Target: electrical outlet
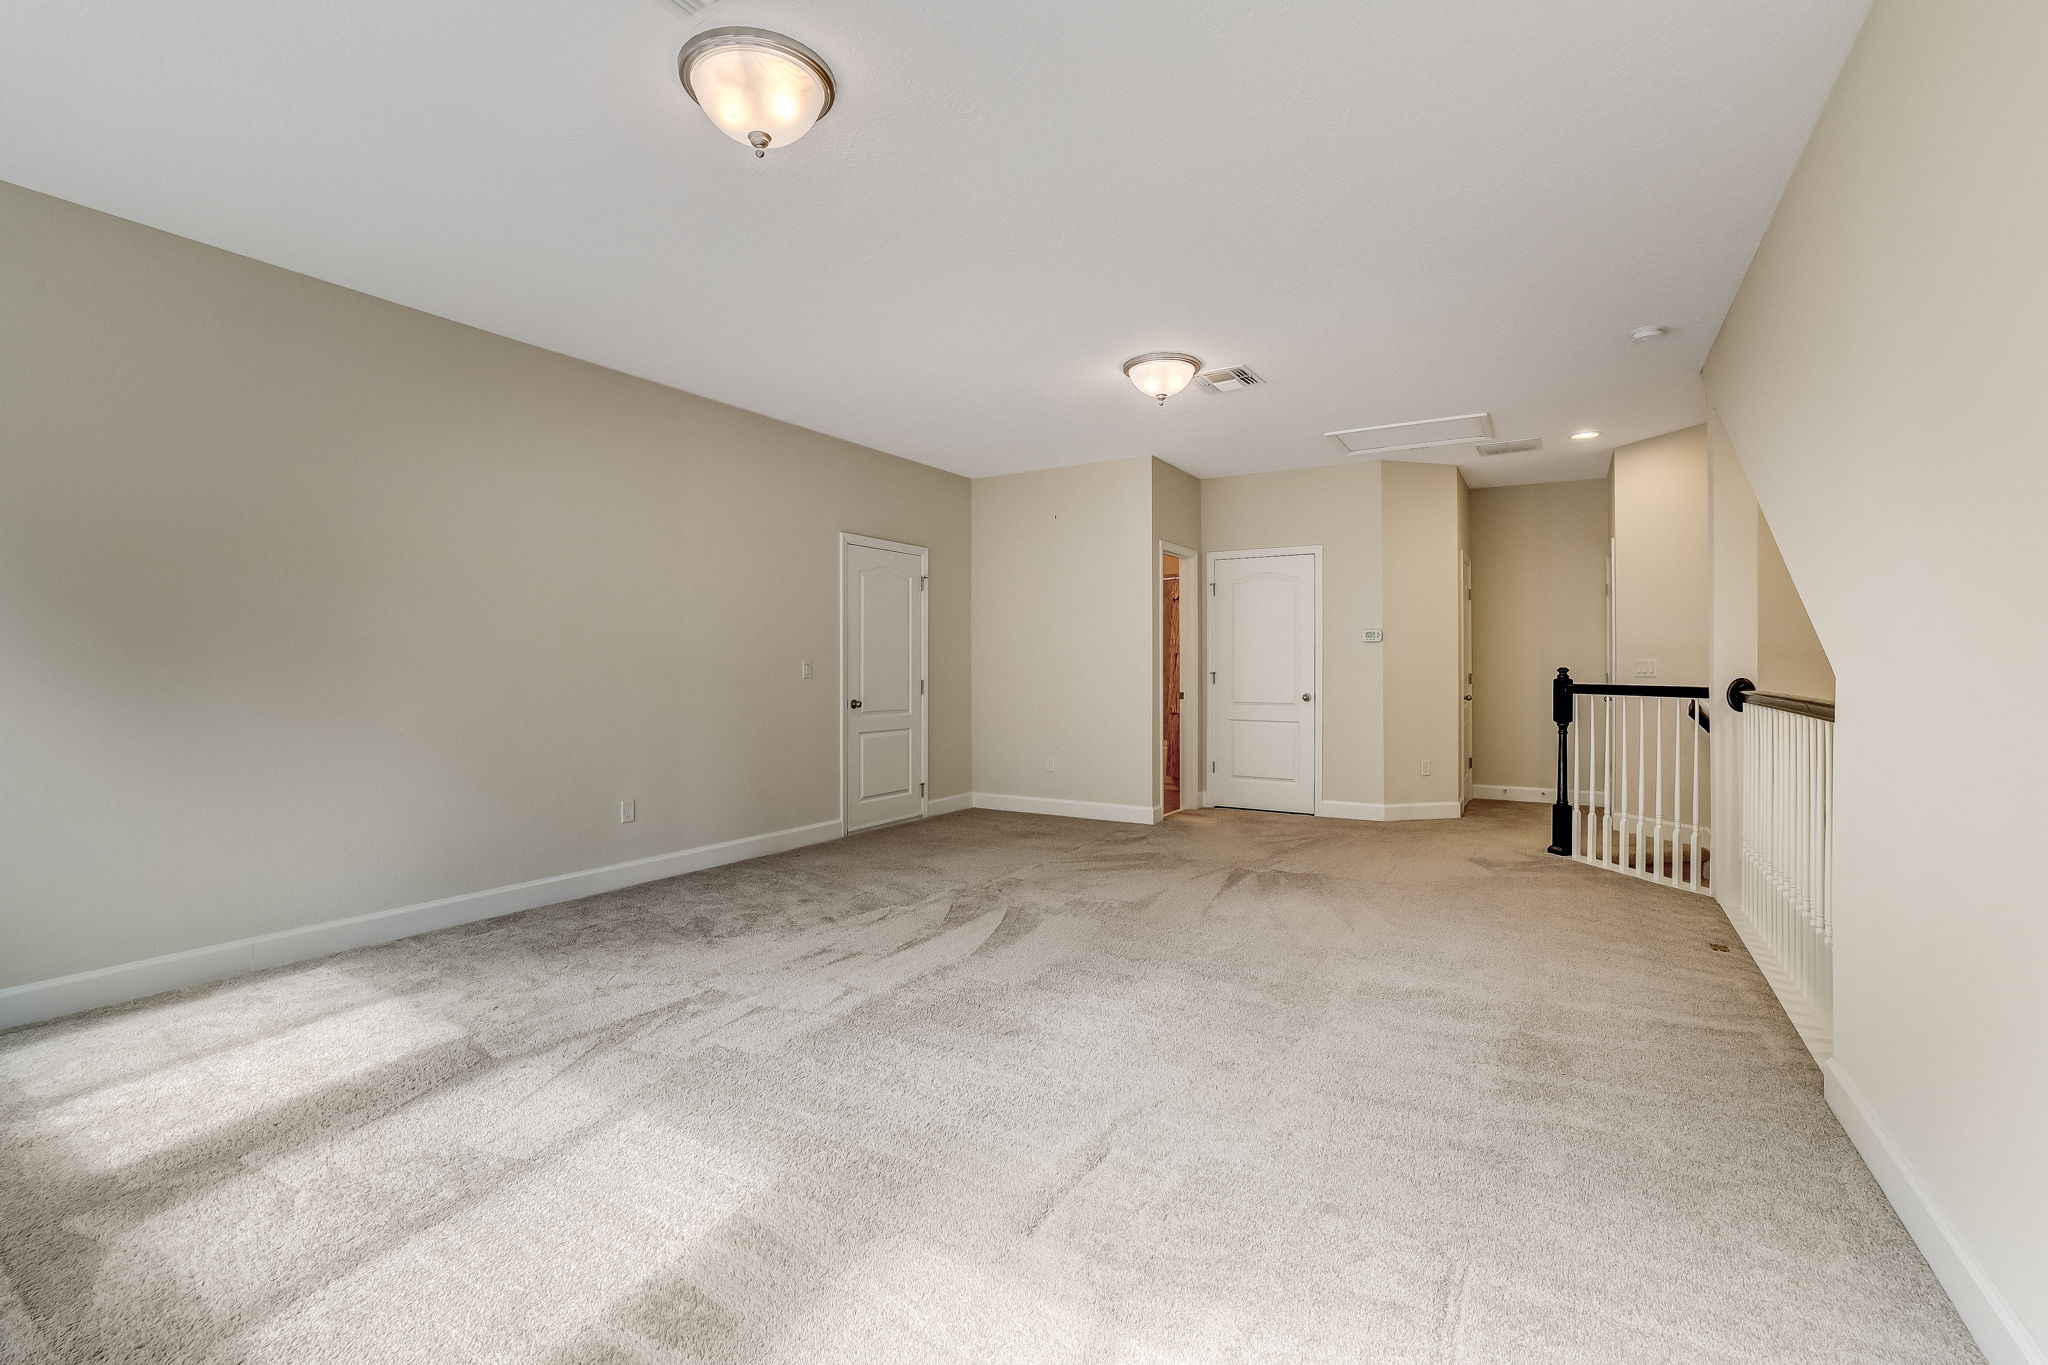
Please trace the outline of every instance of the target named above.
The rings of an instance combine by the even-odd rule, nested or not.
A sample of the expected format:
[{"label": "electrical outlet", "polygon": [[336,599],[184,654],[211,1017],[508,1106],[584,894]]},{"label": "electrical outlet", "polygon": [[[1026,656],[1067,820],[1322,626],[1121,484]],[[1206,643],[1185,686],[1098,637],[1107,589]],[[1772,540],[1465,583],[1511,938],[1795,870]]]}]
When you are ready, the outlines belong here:
[{"label": "electrical outlet", "polygon": [[803,659],[801,662],[801,678],[808,681],[814,677],[814,668],[812,659]]},{"label": "electrical outlet", "polygon": [[1053,756],[1047,756],[1045,760],[1045,770],[1051,772],[1056,770],[1055,760]]},{"label": "electrical outlet", "polygon": [[1633,665],[1633,676],[1640,678],[1653,678],[1658,675],[1656,658],[1636,658]]},{"label": "electrical outlet", "polygon": [[630,823],[636,820],[636,804],[634,800],[629,799],[619,802],[619,823]]},{"label": "electrical outlet", "polygon": [[1421,762],[1421,776],[1433,776],[1433,760],[1426,759]]}]

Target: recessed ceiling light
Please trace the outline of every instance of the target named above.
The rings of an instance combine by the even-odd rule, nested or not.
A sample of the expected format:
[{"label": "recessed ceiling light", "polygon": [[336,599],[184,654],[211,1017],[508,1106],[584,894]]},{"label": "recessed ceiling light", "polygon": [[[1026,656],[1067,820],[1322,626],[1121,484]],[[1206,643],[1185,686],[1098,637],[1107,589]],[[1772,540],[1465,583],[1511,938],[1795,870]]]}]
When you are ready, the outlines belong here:
[{"label": "recessed ceiling light", "polygon": [[1631,332],[1630,339],[1635,342],[1646,342],[1658,340],[1668,335],[1670,329],[1660,326],[1642,326]]},{"label": "recessed ceiling light", "polygon": [[832,109],[836,82],[821,57],[803,44],[780,34],[744,26],[709,29],[690,38],[678,56],[678,73],[685,90],[727,137],[753,148],[759,158],[771,147],[784,147],[801,138]]},{"label": "recessed ceiling light", "polygon": [[1141,392],[1156,398],[1161,405],[1170,397],[1184,389],[1202,366],[1196,357],[1182,353],[1154,352],[1135,356],[1123,364],[1123,372]]},{"label": "recessed ceiling light", "polygon": [[1574,440],[1589,440],[1598,438],[1601,433],[1596,430],[1583,430],[1574,433],[1571,438]]}]

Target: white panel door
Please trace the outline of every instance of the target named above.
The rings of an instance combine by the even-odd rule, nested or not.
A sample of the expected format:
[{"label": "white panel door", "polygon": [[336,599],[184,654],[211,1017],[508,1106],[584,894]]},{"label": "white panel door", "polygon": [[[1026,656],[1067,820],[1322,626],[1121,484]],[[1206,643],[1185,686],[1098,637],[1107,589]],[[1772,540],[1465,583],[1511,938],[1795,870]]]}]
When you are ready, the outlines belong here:
[{"label": "white panel door", "polygon": [[848,541],[843,569],[844,812],[847,832],[922,815],[924,808],[925,754],[923,555]]},{"label": "white panel door", "polygon": [[1314,813],[1319,740],[1317,684],[1318,556],[1308,553],[1211,555],[1210,560],[1209,688],[1208,804],[1217,806]]}]

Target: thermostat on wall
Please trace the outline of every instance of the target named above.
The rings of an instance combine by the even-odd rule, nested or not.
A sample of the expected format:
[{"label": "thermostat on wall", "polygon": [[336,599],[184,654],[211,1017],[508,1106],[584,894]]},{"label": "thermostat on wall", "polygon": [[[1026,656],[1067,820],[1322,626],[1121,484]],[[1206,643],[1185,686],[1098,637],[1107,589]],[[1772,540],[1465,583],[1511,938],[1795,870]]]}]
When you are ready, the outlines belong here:
[{"label": "thermostat on wall", "polygon": [[1362,631],[1362,641],[1366,643],[1379,643],[1383,641],[1383,630],[1375,628],[1367,628]]}]

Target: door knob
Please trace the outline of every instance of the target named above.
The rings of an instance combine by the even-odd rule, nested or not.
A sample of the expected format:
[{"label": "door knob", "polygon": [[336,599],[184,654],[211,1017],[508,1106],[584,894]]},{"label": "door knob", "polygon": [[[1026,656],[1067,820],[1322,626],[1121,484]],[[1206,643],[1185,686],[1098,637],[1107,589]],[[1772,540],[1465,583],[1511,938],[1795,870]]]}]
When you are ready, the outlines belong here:
[{"label": "door knob", "polygon": [[1308,702],[1312,700],[1312,695],[1309,693],[1303,693],[1300,699],[1304,702]]},{"label": "door knob", "polygon": [[851,709],[860,709],[863,703],[858,699],[852,699],[849,704]]},{"label": "door knob", "polygon": [[1474,699],[1472,694],[1465,694],[1462,699],[1465,701],[1471,701]]}]

